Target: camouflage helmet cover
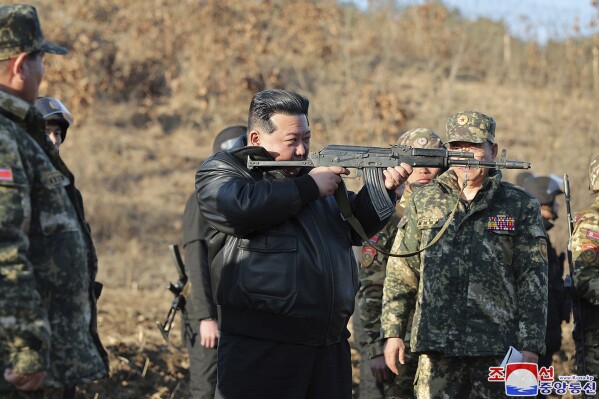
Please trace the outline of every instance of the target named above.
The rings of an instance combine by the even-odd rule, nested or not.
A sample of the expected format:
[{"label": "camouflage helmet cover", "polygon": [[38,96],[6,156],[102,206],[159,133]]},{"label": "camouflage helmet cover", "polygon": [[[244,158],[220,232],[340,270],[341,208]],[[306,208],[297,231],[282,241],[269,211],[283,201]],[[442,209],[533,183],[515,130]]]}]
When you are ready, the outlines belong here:
[{"label": "camouflage helmet cover", "polygon": [[430,129],[424,128],[418,128],[407,131],[400,136],[396,144],[398,145],[409,146],[417,148],[440,148],[442,145],[442,141],[440,136]]},{"label": "camouflage helmet cover", "polygon": [[599,155],[594,157],[589,166],[589,174],[590,184],[589,188],[593,191],[599,191]]},{"label": "camouflage helmet cover", "polygon": [[224,151],[230,149],[239,136],[243,136],[246,135],[247,129],[245,126],[237,125],[228,127],[218,133],[214,140],[213,145],[213,153]]},{"label": "camouflage helmet cover", "polygon": [[41,27],[35,7],[28,5],[19,4],[15,5],[0,5],[0,60],[7,60],[13,58],[22,53],[31,53],[37,51],[41,51],[53,54],[63,55],[69,52],[65,48],[46,42]]},{"label": "camouflage helmet cover", "polygon": [[486,141],[493,143],[495,142],[495,131],[496,123],[492,117],[476,111],[459,112],[449,116],[447,123],[447,138],[446,143],[461,141],[473,143],[482,143]]}]

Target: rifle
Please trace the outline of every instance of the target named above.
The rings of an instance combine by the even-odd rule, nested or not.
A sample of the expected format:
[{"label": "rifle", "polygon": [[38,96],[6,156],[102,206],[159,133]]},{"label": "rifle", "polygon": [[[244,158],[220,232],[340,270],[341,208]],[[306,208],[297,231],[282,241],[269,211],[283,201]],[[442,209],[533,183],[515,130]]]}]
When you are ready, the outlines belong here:
[{"label": "rifle", "polygon": [[185,336],[189,336],[192,344],[195,339],[195,335],[192,330],[185,308],[186,302],[190,292],[190,284],[186,271],[185,266],[182,260],[178,245],[169,245],[169,251],[179,275],[179,280],[174,284],[170,282],[167,288],[173,293],[174,297],[164,323],[157,322],[157,325],[166,341],[168,341],[172,325],[177,311],[181,310],[185,326]]},{"label": "rifle", "polygon": [[338,166],[346,168],[356,168],[364,174],[367,189],[380,220],[387,218],[395,211],[395,205],[390,199],[385,188],[383,170],[388,167],[399,166],[402,162],[414,167],[430,167],[447,168],[453,166],[459,166],[502,169],[530,169],[530,163],[526,162],[504,160],[505,150],[499,161],[482,161],[474,159],[474,154],[470,152],[449,151],[445,149],[414,148],[409,146],[393,145],[389,147],[376,147],[341,145],[328,145],[319,152],[311,152],[306,160],[294,161],[255,160],[248,156],[247,165],[248,169],[258,168],[275,169],[286,167],[301,167]]},{"label": "rifle", "polygon": [[[575,325],[573,335],[577,353],[580,349],[580,358],[578,362],[578,374],[586,377],[586,365],[584,343],[584,333],[581,309],[581,301],[579,296],[577,295],[573,280],[574,264],[572,257],[572,242],[574,226],[571,210],[570,201],[570,188],[568,175],[565,173],[563,178],[567,220],[568,224],[568,234],[567,256],[569,271],[565,278],[564,285],[572,300],[574,321]],[[586,398],[586,394],[583,393],[583,397]]]}]

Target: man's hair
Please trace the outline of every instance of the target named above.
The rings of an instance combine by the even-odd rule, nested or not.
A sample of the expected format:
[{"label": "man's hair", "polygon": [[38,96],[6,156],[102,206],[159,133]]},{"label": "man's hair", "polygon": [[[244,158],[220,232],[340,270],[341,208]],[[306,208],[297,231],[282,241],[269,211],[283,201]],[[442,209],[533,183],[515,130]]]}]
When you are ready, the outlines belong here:
[{"label": "man's hair", "polygon": [[254,130],[259,130],[270,134],[274,132],[277,128],[270,118],[275,114],[296,115],[304,115],[308,116],[309,100],[302,96],[296,93],[288,91],[276,89],[271,89],[256,93],[252,99],[249,110],[248,121],[248,133]]}]

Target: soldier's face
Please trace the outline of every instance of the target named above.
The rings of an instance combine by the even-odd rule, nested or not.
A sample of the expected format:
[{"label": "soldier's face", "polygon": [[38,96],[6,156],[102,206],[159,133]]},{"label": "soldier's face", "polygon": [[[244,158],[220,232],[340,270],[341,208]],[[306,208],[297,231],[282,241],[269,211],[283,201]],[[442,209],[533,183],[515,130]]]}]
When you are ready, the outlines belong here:
[{"label": "soldier's face", "polygon": [[[275,160],[282,161],[293,161],[306,160],[310,147],[311,134],[306,115],[295,115],[275,114],[270,118],[276,127],[275,131],[269,134],[265,132],[251,132],[249,136],[251,145],[262,146],[272,155]],[[300,168],[286,168],[285,170],[291,174],[296,174]]]},{"label": "soldier's face", "polygon": [[[493,144],[487,141],[483,143],[455,142],[449,143],[448,149],[452,151],[457,151],[472,152],[476,160],[490,161],[494,161],[496,157],[498,149],[497,144]],[[465,167],[456,167],[458,166],[450,168],[454,170],[459,179],[460,184],[466,180],[469,185],[481,185],[485,178],[489,173],[489,168]]]},{"label": "soldier's face", "polygon": [[440,168],[418,167],[414,167],[412,174],[408,177],[407,182],[410,184],[427,184],[431,182],[440,172]]},{"label": "soldier's face", "polygon": [[48,136],[50,140],[55,147],[57,151],[59,150],[60,146],[62,143],[62,129],[60,125],[53,123],[48,123],[46,127],[46,133]]}]

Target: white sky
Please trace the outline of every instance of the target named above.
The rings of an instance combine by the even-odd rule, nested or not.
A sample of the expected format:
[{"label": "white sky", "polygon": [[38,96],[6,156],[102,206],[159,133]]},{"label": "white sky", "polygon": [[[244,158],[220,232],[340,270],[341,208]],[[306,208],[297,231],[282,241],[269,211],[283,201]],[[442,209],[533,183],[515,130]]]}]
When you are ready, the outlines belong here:
[{"label": "white sky", "polygon": [[[542,43],[549,38],[563,38],[574,34],[574,25],[578,22],[582,35],[588,35],[594,33],[599,33],[599,28],[590,28],[590,23],[593,18],[597,19],[597,12],[591,5],[591,0],[440,0],[450,8],[458,8],[463,16],[472,19],[482,16],[497,20],[503,20],[509,27],[513,34],[526,39],[535,39]],[[412,5],[423,2],[421,0],[396,0],[397,5]],[[352,0],[360,7],[366,7],[368,0]]]}]

